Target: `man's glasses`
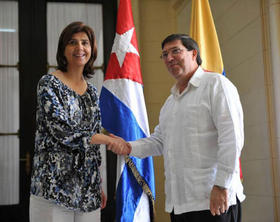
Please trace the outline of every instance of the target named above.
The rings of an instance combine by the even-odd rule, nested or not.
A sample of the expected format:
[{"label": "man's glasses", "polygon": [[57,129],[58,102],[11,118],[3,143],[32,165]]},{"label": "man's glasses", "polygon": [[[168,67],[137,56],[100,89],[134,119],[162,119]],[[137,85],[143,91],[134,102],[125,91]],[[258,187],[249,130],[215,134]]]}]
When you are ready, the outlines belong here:
[{"label": "man's glasses", "polygon": [[172,56],[176,56],[180,54],[182,54],[180,53],[184,50],[183,49],[177,48],[173,48],[167,51],[162,52],[161,56],[160,57],[161,59],[166,60],[168,56],[168,55],[170,52]]}]

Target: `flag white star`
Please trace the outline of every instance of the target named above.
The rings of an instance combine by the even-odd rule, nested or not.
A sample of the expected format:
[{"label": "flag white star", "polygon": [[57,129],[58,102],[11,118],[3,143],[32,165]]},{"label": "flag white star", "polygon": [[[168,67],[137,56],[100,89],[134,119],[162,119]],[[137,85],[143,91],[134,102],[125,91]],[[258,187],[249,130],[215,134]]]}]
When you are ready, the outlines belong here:
[{"label": "flag white star", "polygon": [[136,54],[139,56],[139,54],[137,50],[131,43],[132,36],[134,31],[134,27],[129,30],[121,35],[120,36],[117,32],[115,37],[114,42],[112,49],[112,53],[116,53],[116,54],[120,67],[122,67],[125,57],[126,53],[129,52]]}]

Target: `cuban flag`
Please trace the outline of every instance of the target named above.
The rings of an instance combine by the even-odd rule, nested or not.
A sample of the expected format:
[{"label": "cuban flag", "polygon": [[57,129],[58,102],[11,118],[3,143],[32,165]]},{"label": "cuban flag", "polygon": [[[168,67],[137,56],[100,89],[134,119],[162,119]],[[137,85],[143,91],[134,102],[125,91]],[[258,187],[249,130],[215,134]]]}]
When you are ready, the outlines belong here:
[{"label": "cuban flag", "polygon": [[[127,141],[132,141],[149,136],[149,129],[143,90],[143,85],[140,67],[140,60],[130,0],[120,0],[117,18],[117,22],[116,33],[112,50],[100,96],[100,104],[103,128],[109,132],[121,137]],[[118,156],[117,179],[116,202],[116,222],[148,222],[153,220],[153,205],[155,197],[154,174],[152,157],[141,159],[133,157]]]},{"label": "cuban flag", "polygon": [[[224,68],[221,51],[215,26],[210,7],[208,0],[192,0],[192,7],[190,29],[190,36],[198,43],[200,50],[200,55],[203,62],[201,66],[205,70],[212,72],[220,73],[226,75]],[[240,170],[240,178],[243,179],[240,160],[239,158]]]}]

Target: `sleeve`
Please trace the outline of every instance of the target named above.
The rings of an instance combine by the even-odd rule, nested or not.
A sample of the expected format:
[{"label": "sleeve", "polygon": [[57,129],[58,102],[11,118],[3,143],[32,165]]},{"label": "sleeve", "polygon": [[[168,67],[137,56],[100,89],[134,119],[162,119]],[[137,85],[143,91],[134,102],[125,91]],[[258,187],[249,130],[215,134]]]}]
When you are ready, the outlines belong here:
[{"label": "sleeve", "polygon": [[[38,119],[41,119],[40,123],[45,125],[48,131],[56,141],[70,148],[75,149],[85,149],[90,143],[91,133],[86,130],[82,130],[77,124],[73,124],[72,120],[70,119],[65,106],[63,102],[63,98],[59,95],[59,91],[51,82],[46,80],[43,80],[39,82],[37,89],[39,115]],[[68,105],[71,106],[71,104]]]},{"label": "sleeve", "polygon": [[132,149],[130,155],[131,156],[135,156],[139,158],[144,158],[150,156],[159,156],[163,154],[163,140],[161,135],[160,126],[161,125],[157,125],[155,128],[154,133],[149,136],[149,137],[141,139],[131,142],[130,143],[132,147]]},{"label": "sleeve", "polygon": [[129,143],[132,145],[132,149],[130,155],[131,156],[135,156],[139,158],[144,158],[150,156],[158,156],[163,155],[164,151],[164,138],[162,128],[161,128],[163,124],[162,124],[164,120],[164,115],[169,108],[170,100],[171,96],[167,98],[167,99],[162,107],[160,111],[159,120],[159,124],[155,127],[154,132],[149,137],[141,139],[140,139]]},{"label": "sleeve", "polygon": [[218,136],[217,169],[215,184],[222,187],[229,188],[231,184],[234,174],[239,174],[239,159],[244,142],[243,110],[241,104],[237,90],[233,84],[229,80],[224,77],[218,79],[218,81],[213,88],[212,95],[212,112],[213,120],[218,132]]}]

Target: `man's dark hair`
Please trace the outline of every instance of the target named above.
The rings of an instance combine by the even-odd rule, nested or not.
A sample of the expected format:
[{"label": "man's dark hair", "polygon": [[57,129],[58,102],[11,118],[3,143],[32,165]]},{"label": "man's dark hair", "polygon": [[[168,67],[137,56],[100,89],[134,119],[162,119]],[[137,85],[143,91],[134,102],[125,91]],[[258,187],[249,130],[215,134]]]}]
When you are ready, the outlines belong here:
[{"label": "man's dark hair", "polygon": [[67,45],[71,39],[74,34],[81,32],[85,32],[88,36],[91,47],[91,56],[89,60],[86,64],[83,71],[83,76],[87,78],[91,78],[94,73],[94,69],[93,64],[96,59],[97,55],[97,51],[96,40],[94,32],[90,27],[81,22],[72,22],[66,27],[64,29],[61,34],[59,39],[57,52],[56,57],[58,66],[57,68],[63,72],[67,72],[67,67],[68,63],[65,56],[64,55],[65,49]]},{"label": "man's dark hair", "polygon": [[197,42],[187,35],[185,34],[171,34],[164,39],[161,44],[162,49],[163,49],[165,44],[171,42],[175,41],[176,40],[181,40],[181,41],[184,46],[188,51],[195,50],[197,51],[197,55],[196,60],[198,65],[200,65],[202,64],[202,60],[200,56],[200,51]]}]

